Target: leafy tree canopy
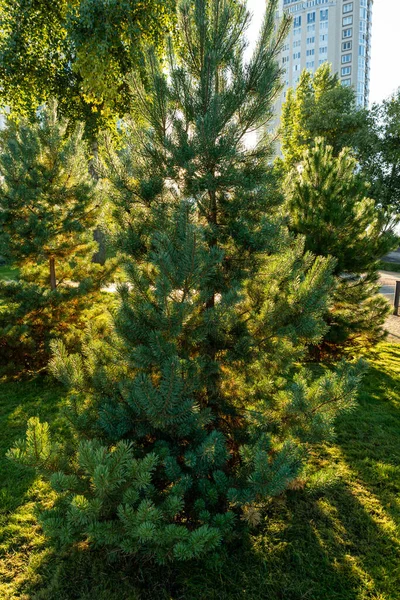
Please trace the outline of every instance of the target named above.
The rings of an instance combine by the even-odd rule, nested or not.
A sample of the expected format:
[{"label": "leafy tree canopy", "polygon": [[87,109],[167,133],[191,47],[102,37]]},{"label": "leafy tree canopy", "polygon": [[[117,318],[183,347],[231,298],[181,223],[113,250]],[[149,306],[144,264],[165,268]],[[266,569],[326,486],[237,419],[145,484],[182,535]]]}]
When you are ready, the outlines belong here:
[{"label": "leafy tree canopy", "polygon": [[281,125],[280,129],[282,150],[285,162],[288,168],[301,161],[304,150],[312,146],[316,137],[323,137],[333,149],[333,153],[337,155],[343,147],[354,147],[358,136],[366,130],[366,111],[356,107],[354,89],[342,86],[337,74],[332,74],[329,63],[325,63],[313,74],[306,70],[302,72],[297,88],[288,90],[287,98],[282,108]]},{"label": "leafy tree canopy", "polygon": [[390,215],[400,214],[400,89],[397,92],[380,104],[375,104],[370,111],[368,117],[368,134],[360,137],[358,147],[358,156],[362,169],[371,185],[370,193],[377,201],[383,207],[388,211]]},{"label": "leafy tree canopy", "polygon": [[86,122],[90,130],[95,131],[104,126],[111,115],[125,113],[129,105],[128,89],[125,80],[126,74],[143,64],[145,49],[150,43],[160,50],[166,32],[173,24],[175,0],[2,0],[0,7],[0,51],[1,105],[10,107],[14,114],[29,115],[41,104],[53,96],[58,100],[60,111],[69,118]]}]

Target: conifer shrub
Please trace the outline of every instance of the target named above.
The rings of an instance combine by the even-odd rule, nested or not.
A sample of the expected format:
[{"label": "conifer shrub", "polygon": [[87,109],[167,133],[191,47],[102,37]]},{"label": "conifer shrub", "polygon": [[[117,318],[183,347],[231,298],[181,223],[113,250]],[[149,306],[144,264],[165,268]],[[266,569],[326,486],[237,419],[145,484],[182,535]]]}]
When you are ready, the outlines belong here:
[{"label": "conifer shrub", "polygon": [[80,333],[90,317],[104,313],[104,307],[93,308],[100,300],[99,290],[112,271],[113,262],[102,268],[90,261],[97,246],[93,241],[93,232],[102,202],[100,186],[91,177],[88,170],[88,150],[83,138],[83,126],[69,127],[67,120],[58,119],[56,103],[52,102],[39,111],[36,120],[15,122],[9,120],[1,136],[0,165],[0,254],[18,269],[19,277],[14,281],[0,280],[0,365],[9,370],[20,365],[30,370],[45,365],[49,358],[49,343],[51,339],[61,336],[72,350],[78,342]]},{"label": "conifer shrub", "polygon": [[317,379],[301,365],[309,343],[317,343],[327,330],[323,319],[333,284],[334,261],[304,251],[304,239],[294,237],[284,226],[277,194],[270,183],[269,148],[264,139],[254,149],[245,145],[245,134],[268,120],[271,104],[279,88],[278,48],[287,33],[286,20],[275,38],[274,19],[277,1],[269,2],[258,45],[248,65],[243,62],[243,30],[248,18],[244,4],[228,0],[199,0],[183,3],[180,12],[180,42],[169,49],[168,69],[149,53],[145,88],[136,77],[131,82],[140,119],[125,122],[125,145],[118,152],[105,142],[104,168],[112,189],[127,282],[119,287],[120,305],[106,339],[88,334],[83,353],[69,353],[61,341],[53,341],[52,373],[70,389],[68,416],[74,435],[65,447],[52,441],[48,425],[30,420],[26,439],[18,442],[8,456],[46,472],[56,493],[55,504],[40,514],[45,533],[62,546],[83,542],[106,551],[111,555],[128,554],[143,562],[167,563],[217,556],[222,546],[260,522],[263,508],[272,496],[280,495],[299,478],[313,443],[332,437],[335,416],[353,405],[360,374],[358,369],[344,363]]}]

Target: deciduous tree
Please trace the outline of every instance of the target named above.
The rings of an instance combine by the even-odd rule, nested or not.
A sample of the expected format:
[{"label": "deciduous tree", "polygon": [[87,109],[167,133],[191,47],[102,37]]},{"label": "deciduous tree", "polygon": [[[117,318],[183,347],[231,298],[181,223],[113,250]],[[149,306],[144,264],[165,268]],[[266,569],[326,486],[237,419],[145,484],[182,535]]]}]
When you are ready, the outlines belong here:
[{"label": "deciduous tree", "polygon": [[306,70],[302,72],[298,86],[294,89],[289,89],[286,100],[282,108],[280,135],[285,168],[289,169],[302,160],[304,151],[313,146],[316,138],[321,136],[333,148],[333,152],[336,157],[344,147],[357,148],[359,137],[364,137],[368,135],[367,112],[363,109],[356,107],[354,88],[342,86],[337,74],[332,74],[329,63],[325,63],[313,74]]},{"label": "deciduous tree", "polygon": [[380,104],[375,104],[368,113],[368,133],[359,140],[357,151],[357,156],[364,174],[370,184],[370,196],[375,198],[379,206],[385,209],[389,217],[397,218],[400,213],[400,89],[397,92]]},{"label": "deciduous tree", "polygon": [[125,78],[130,71],[142,65],[147,46],[154,43],[160,51],[167,28],[173,28],[175,0],[21,0],[3,0],[0,10],[0,51],[1,105],[10,107],[12,115],[32,115],[37,107],[52,97],[57,99],[60,113],[72,122],[84,122],[88,136],[95,137],[99,130],[114,122],[116,116],[122,115],[129,109],[130,99]]}]

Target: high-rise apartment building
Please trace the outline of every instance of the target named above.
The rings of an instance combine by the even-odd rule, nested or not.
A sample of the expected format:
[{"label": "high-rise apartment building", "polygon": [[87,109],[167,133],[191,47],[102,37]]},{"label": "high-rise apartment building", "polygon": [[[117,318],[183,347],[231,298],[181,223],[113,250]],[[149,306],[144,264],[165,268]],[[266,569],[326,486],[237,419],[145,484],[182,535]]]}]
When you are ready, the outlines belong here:
[{"label": "high-rise apartment building", "polygon": [[372,10],[373,0],[281,0],[277,16],[279,20],[285,11],[293,17],[291,28],[280,55],[280,60],[285,71],[284,80],[285,86],[277,105],[278,115],[288,87],[296,87],[303,68],[313,72],[324,62],[330,63],[334,72],[338,73],[343,86],[353,86],[356,92],[356,98],[358,106],[367,106],[369,94],[369,77]]}]

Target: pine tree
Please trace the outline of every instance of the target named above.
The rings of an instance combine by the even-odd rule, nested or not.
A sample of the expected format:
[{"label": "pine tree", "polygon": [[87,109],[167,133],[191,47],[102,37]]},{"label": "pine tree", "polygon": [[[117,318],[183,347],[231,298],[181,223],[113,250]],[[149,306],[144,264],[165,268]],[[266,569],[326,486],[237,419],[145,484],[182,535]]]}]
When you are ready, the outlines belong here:
[{"label": "pine tree", "polygon": [[128,282],[120,288],[120,306],[106,342],[88,334],[84,355],[68,354],[62,342],[53,343],[52,372],[70,388],[69,422],[74,423],[76,446],[72,454],[52,443],[48,428],[36,420],[30,421],[27,439],[17,444],[9,456],[49,472],[58,497],[54,507],[41,514],[46,533],[65,545],[84,539],[92,545],[160,562],[195,559],[218,551],[221,544],[259,520],[259,512],[269,497],[281,494],[300,475],[312,443],[332,436],[335,414],[353,405],[359,374],[346,364],[316,380],[299,366],[309,343],[317,343],[326,330],[323,318],[333,283],[333,261],[304,251],[304,241],[291,235],[284,227],[277,193],[270,185],[269,148],[262,140],[256,148],[245,147],[245,133],[265,124],[280,83],[276,55],[286,34],[286,23],[274,37],[275,0],[269,2],[258,45],[250,62],[245,65],[243,33],[249,18],[244,5],[233,0],[200,0],[182,3],[180,14],[181,43],[169,49],[168,68],[163,68],[153,53],[148,56],[146,90],[135,77],[132,82],[139,117],[124,125],[124,149],[115,152],[108,141],[104,167],[112,186]]},{"label": "pine tree", "polygon": [[10,367],[16,362],[30,368],[44,365],[49,357],[49,340],[59,335],[76,343],[76,331],[82,328],[87,318],[82,312],[90,306],[109,272],[109,267],[103,269],[90,263],[96,246],[92,241],[101,201],[100,188],[95,185],[88,171],[88,157],[86,145],[82,140],[83,129],[81,125],[69,129],[67,121],[58,119],[55,102],[40,111],[39,115],[33,122],[23,121],[16,123],[10,120],[2,134],[0,158],[0,253],[19,269],[19,279],[15,282],[0,282],[0,295],[3,305],[0,315],[0,361]]},{"label": "pine tree", "polygon": [[306,249],[317,255],[334,257],[336,261],[335,273],[338,283],[328,321],[330,329],[325,338],[325,342],[335,345],[353,343],[357,340],[377,341],[384,336],[383,324],[389,308],[385,299],[379,294],[378,275],[379,258],[396,246],[396,238],[391,230],[384,230],[385,215],[376,208],[374,200],[368,198],[368,186],[358,168],[356,160],[347,147],[335,158],[333,148],[325,143],[322,138],[317,138],[314,147],[304,152],[303,159],[288,175],[286,187],[291,230],[305,237]]}]

